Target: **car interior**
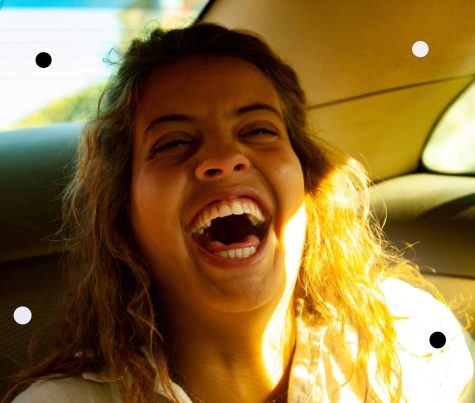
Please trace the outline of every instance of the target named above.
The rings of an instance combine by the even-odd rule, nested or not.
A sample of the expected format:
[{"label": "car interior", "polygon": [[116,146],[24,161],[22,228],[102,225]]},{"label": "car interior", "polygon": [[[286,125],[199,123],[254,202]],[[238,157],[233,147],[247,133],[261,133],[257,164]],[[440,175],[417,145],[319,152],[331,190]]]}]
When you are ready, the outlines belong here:
[{"label": "car interior", "polygon": [[[298,73],[308,98],[310,124],[317,135],[334,144],[365,165],[372,181],[372,206],[388,237],[404,250],[405,255],[420,266],[424,276],[434,283],[448,301],[460,295],[469,300],[475,293],[475,147],[473,151],[472,170],[464,173],[447,173],[430,170],[422,161],[422,154],[436,127],[453,105],[474,82],[475,74],[475,3],[459,0],[405,2],[369,0],[363,2],[291,1],[216,0],[208,2],[196,21],[215,22],[227,27],[250,30],[262,36]],[[61,223],[61,193],[72,172],[77,143],[85,122],[65,122],[46,126],[7,130],[0,133],[0,292],[2,303],[0,314],[0,396],[5,388],[7,376],[25,365],[28,343],[32,334],[38,332],[37,357],[52,346],[55,326],[52,319],[59,308],[64,291],[61,286],[64,245],[55,235]],[[32,312],[32,319],[26,326],[15,323],[12,314],[18,306],[27,306]],[[426,57],[415,57],[410,48],[418,40],[426,41],[430,50]],[[475,318],[475,301],[467,307],[467,312]],[[475,328],[469,332],[475,339]]]}]

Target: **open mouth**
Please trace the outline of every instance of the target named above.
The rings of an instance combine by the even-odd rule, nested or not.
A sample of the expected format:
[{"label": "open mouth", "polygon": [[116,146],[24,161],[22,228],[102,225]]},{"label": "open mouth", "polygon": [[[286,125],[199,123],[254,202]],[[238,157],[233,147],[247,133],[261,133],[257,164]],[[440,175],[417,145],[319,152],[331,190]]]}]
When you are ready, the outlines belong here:
[{"label": "open mouth", "polygon": [[206,209],[196,220],[191,232],[192,239],[205,250],[214,255],[226,259],[244,259],[253,256],[256,252],[267,231],[269,219],[266,219],[262,213],[259,206],[252,200],[245,198],[241,198],[230,201],[226,201],[218,202]]},{"label": "open mouth", "polygon": [[256,252],[268,229],[270,220],[268,219],[263,222],[254,224],[248,214],[233,215],[235,214],[224,217],[218,217],[211,220],[211,225],[205,229],[201,234],[196,234],[192,235],[193,240],[208,252],[220,257],[230,259],[243,259],[253,256]]}]

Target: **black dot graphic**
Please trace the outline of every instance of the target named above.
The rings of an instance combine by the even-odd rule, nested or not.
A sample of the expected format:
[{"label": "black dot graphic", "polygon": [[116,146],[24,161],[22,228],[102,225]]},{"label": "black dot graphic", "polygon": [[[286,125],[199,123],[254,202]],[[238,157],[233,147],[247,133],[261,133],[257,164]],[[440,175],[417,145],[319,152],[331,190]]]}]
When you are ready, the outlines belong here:
[{"label": "black dot graphic", "polygon": [[430,337],[430,344],[435,348],[441,348],[445,345],[446,341],[446,339],[445,335],[441,332],[437,332],[439,331],[432,333],[432,335]]},{"label": "black dot graphic", "polygon": [[52,60],[51,55],[45,52],[42,52],[37,55],[35,60],[37,65],[42,68],[45,68],[51,65]]}]

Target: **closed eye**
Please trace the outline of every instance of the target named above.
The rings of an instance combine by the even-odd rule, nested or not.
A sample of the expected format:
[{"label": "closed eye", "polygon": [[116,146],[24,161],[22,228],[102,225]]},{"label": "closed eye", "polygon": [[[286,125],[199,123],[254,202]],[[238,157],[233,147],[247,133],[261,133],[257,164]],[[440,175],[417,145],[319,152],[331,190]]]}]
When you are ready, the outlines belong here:
[{"label": "closed eye", "polygon": [[258,135],[268,134],[271,135],[278,135],[278,133],[274,131],[270,130],[266,128],[257,128],[252,130],[247,134]]},{"label": "closed eye", "polygon": [[191,143],[189,141],[183,140],[174,140],[152,148],[151,153],[153,155],[157,153],[162,152],[167,150],[171,150],[181,148],[186,145]]}]

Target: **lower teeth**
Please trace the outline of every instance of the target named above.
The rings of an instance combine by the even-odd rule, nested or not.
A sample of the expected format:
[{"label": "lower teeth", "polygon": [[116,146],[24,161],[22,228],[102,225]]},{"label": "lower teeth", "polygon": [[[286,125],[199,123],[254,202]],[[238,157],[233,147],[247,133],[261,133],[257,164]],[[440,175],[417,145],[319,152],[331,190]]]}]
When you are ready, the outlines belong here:
[{"label": "lower teeth", "polygon": [[212,252],[216,255],[225,258],[230,258],[235,259],[246,258],[252,255],[256,252],[257,248],[257,246],[253,246],[251,247],[247,247],[243,248],[233,249],[225,251],[218,251]]}]

